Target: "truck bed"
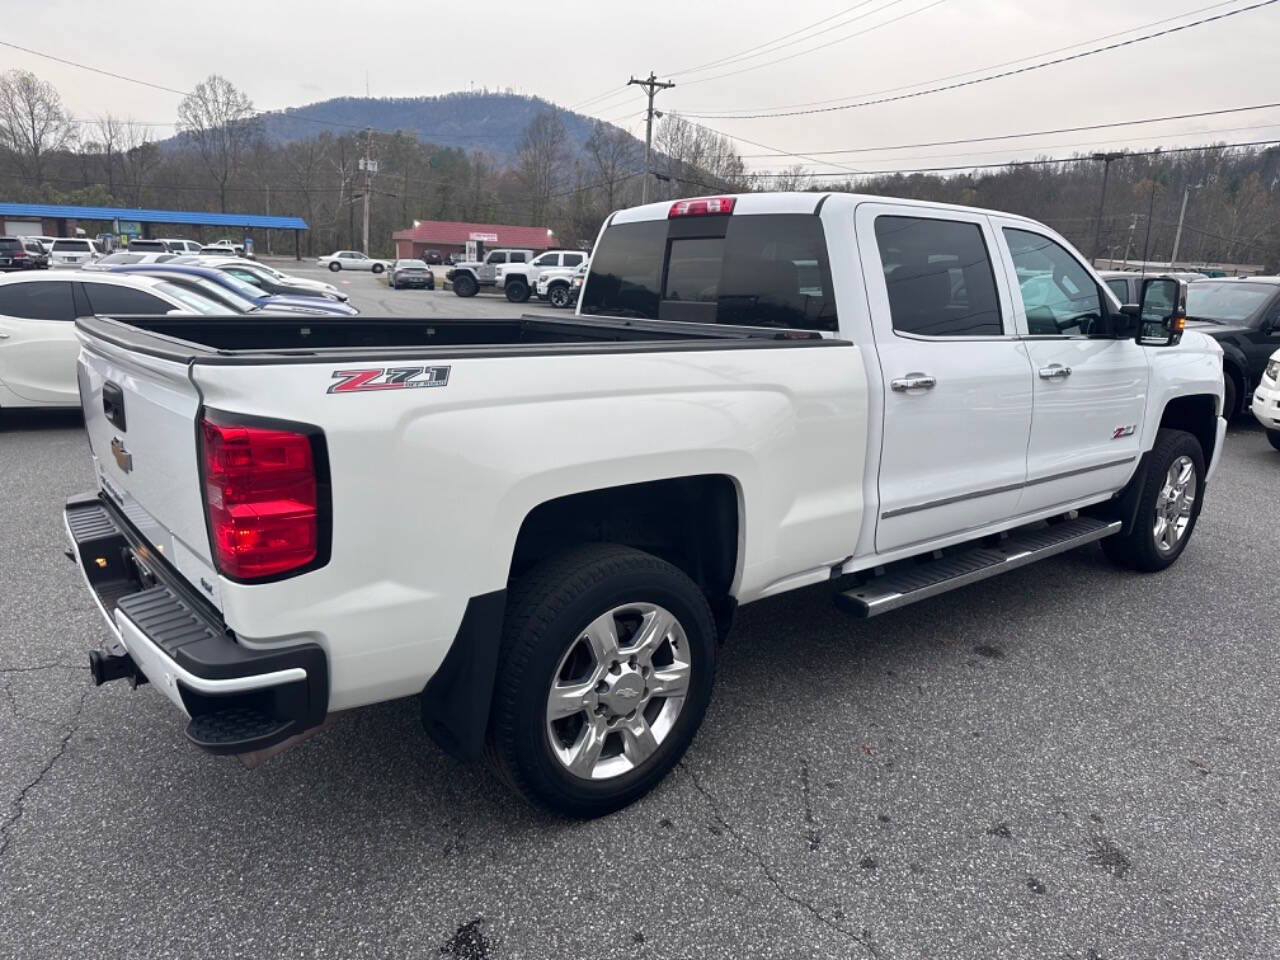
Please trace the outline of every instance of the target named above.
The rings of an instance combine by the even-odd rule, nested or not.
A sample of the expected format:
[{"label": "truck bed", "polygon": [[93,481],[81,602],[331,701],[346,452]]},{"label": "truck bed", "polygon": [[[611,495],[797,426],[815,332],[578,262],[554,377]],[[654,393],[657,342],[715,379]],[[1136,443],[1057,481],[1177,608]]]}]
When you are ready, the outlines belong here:
[{"label": "truck bed", "polygon": [[512,319],[413,318],[241,316],[170,316],[88,317],[76,321],[82,329],[103,340],[141,353],[186,363],[304,362],[310,359],[345,360],[406,357],[508,355],[557,353],[749,348],[838,344],[816,332],[603,317],[553,317],[530,315]]}]

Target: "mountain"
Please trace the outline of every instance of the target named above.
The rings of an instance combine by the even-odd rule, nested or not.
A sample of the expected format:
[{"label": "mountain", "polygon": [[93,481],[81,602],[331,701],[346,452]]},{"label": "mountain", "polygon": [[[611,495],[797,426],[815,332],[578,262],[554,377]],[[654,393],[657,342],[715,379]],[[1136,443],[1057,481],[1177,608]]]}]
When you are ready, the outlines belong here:
[{"label": "mountain", "polygon": [[306,139],[326,129],[338,134],[354,127],[372,126],[375,130],[409,132],[422,141],[467,150],[480,150],[504,161],[512,158],[518,150],[522,132],[535,115],[550,108],[564,120],[570,148],[576,152],[592,134],[594,120],[538,98],[510,93],[480,92],[458,92],[440,96],[407,98],[341,97],[261,115],[268,140],[278,143]]}]

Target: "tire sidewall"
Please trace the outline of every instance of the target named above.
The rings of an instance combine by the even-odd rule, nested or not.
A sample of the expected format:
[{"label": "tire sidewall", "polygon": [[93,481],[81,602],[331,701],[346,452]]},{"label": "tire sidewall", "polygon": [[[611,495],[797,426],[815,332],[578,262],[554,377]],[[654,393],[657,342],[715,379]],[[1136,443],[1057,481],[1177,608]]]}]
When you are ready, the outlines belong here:
[{"label": "tire sidewall", "polygon": [[474,280],[468,275],[464,275],[452,281],[455,294],[461,297],[467,297],[474,296],[476,291],[476,285]]},{"label": "tire sidewall", "polygon": [[[1185,550],[1195,530],[1204,501],[1205,491],[1205,467],[1202,450],[1197,440],[1190,434],[1179,431],[1170,436],[1167,442],[1160,444],[1160,459],[1152,462],[1147,484],[1140,502],[1137,518],[1138,529],[1141,533],[1140,548],[1147,569],[1158,570],[1172,565]],[[1155,505],[1172,462],[1184,455],[1190,457],[1196,473],[1196,497],[1187,528],[1176,548],[1169,554],[1162,553],[1155,545],[1154,524]]]},{"label": "tire sidewall", "polygon": [[[568,307],[569,299],[567,288],[561,285],[557,285],[552,287],[548,297],[553,307],[560,308]],[[557,302],[557,297],[561,297],[560,302]]]},{"label": "tire sidewall", "polygon": [[377,275],[383,273],[385,269],[383,265],[379,264],[374,264],[371,268],[373,274]]},{"label": "tire sidewall", "polygon": [[529,288],[527,284],[522,281],[509,282],[505,286],[505,293],[508,300],[514,303],[522,303],[528,300],[529,296]]},{"label": "tire sidewall", "polygon": [[340,264],[336,262],[329,262],[328,269],[332,272],[338,272],[342,269]]},{"label": "tire sidewall", "polygon": [[[602,581],[569,602],[539,632],[535,647],[526,663],[526,679],[516,697],[515,707],[518,723],[516,760],[526,774],[561,799],[560,807],[588,817],[621,807],[648,791],[669,772],[691,742],[709,702],[714,679],[716,644],[714,627],[706,603],[696,586],[678,573],[649,570],[626,571]],[[571,642],[595,618],[611,608],[634,602],[657,603],[676,616],[688,640],[691,659],[690,691],[674,727],[655,752],[640,768],[604,782],[587,781],[569,774],[552,752],[545,724],[546,699],[555,670]]]},{"label": "tire sidewall", "polygon": [[1234,377],[1230,373],[1226,373],[1224,380],[1223,416],[1229,423],[1238,412],[1239,397]]}]

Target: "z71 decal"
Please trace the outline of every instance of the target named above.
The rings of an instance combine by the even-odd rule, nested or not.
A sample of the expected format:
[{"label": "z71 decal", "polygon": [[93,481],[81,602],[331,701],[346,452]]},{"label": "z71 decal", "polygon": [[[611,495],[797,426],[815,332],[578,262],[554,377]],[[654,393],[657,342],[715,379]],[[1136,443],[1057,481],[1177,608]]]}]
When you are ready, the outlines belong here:
[{"label": "z71 decal", "polygon": [[419,388],[442,387],[447,385],[450,370],[450,366],[408,367],[376,368],[352,370],[336,370],[330,375],[338,381],[329,386],[327,393],[334,394]]}]

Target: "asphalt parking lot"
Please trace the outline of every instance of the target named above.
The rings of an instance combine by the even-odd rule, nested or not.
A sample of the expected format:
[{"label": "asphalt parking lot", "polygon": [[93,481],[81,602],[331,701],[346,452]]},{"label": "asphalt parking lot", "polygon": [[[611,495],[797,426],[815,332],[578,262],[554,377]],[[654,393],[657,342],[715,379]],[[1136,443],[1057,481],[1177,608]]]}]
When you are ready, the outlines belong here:
[{"label": "asphalt parking lot", "polygon": [[327,281],[349,295],[351,303],[367,316],[485,317],[518,316],[529,313],[549,313],[559,316],[570,315],[572,310],[558,310],[534,297],[522,305],[510,303],[503,295],[486,291],[469,298],[462,298],[443,288],[443,280],[448,267],[433,267],[438,287],[433,291],[407,289],[391,290],[386,283],[385,275],[374,275],[368,272],[344,271],[332,272],[310,260],[298,261],[280,258],[263,258],[273,267],[286,273]]},{"label": "asphalt parking lot", "polygon": [[[1093,546],[867,623],[844,618],[820,587],[746,607],[723,655],[714,699],[701,733],[679,768],[650,796],[616,815],[587,824],[558,820],[518,803],[481,767],[456,764],[424,736],[411,700],[348,712],[322,733],[255,772],[188,747],[179,715],[152,688],[90,687],[84,652],[100,643],[105,628],[63,549],[62,501],[93,484],[79,417],[0,414],[0,958],[447,957],[1271,958],[1280,953],[1280,688],[1277,505],[1280,457],[1250,422],[1234,426],[1192,544],[1175,568],[1154,578],[1114,571]],[[459,299],[440,292],[423,298],[455,307]]]}]

